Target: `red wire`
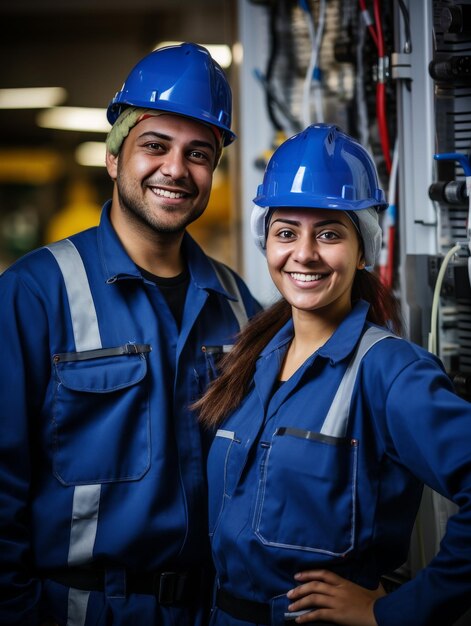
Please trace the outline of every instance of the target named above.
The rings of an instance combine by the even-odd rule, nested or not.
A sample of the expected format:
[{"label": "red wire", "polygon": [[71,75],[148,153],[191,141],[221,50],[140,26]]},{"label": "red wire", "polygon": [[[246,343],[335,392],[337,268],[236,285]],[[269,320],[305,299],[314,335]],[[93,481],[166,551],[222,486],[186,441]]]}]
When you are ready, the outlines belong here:
[{"label": "red wire", "polygon": [[[379,136],[388,176],[391,172],[392,166],[389,136],[386,112],[386,87],[384,74],[380,75],[381,64],[384,63],[385,52],[384,37],[381,20],[380,0],[373,0],[374,24],[368,25],[368,29],[373,40],[377,48],[379,61],[378,65],[379,69],[376,91],[376,112]],[[385,265],[380,267],[380,278],[383,284],[388,288],[392,289],[393,283],[395,226],[390,226],[385,234],[387,249],[387,256]],[[367,12],[367,9],[365,0],[359,0],[359,4],[362,11]]]},{"label": "red wire", "polygon": [[373,10],[377,36],[378,46],[378,53],[379,57],[384,57],[384,38],[382,29],[380,8],[379,4],[379,0],[373,0]]},{"label": "red wire", "polygon": [[[373,24],[367,24],[367,27],[374,42],[377,48],[378,48],[378,40],[376,31]],[[363,12],[368,13],[365,0],[359,0],[360,7],[362,11]]]},{"label": "red wire", "polygon": [[[377,93],[376,108],[378,124],[378,128],[383,154],[388,174],[390,173],[392,164],[391,160],[389,134],[388,130],[386,112],[386,92],[384,76],[378,76],[376,95]],[[380,0],[373,0],[374,12],[378,43],[378,51],[379,63],[384,63],[385,53],[384,38],[381,21]]]}]

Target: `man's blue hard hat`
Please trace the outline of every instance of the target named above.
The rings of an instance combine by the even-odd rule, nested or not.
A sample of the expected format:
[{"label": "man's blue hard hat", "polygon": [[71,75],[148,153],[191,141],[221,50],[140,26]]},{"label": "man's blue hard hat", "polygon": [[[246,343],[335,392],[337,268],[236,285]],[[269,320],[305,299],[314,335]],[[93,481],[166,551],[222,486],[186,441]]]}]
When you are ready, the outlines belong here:
[{"label": "man's blue hard hat", "polygon": [[107,111],[107,119],[112,125],[122,112],[129,106],[164,111],[185,116],[216,127],[222,132],[223,145],[229,145],[237,137],[231,130],[232,102],[232,93],[226,75],[218,63],[214,61],[207,49],[194,43],[184,43],[180,45],[163,47],[153,51],[135,65],[121,88],[109,104]]}]

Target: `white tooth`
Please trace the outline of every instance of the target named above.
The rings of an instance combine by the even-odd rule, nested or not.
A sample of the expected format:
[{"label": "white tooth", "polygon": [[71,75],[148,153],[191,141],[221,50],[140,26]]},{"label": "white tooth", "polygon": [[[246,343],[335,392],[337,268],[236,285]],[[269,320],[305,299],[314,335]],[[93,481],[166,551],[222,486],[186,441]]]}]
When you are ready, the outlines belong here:
[{"label": "white tooth", "polygon": [[311,282],[322,279],[322,275],[318,274],[309,275],[305,274],[295,273],[291,273],[291,276],[296,280],[298,280],[304,282]]},{"label": "white tooth", "polygon": [[157,195],[172,199],[175,199],[183,197],[184,193],[178,193],[172,192],[165,190],[160,189],[156,189],[154,190]]}]

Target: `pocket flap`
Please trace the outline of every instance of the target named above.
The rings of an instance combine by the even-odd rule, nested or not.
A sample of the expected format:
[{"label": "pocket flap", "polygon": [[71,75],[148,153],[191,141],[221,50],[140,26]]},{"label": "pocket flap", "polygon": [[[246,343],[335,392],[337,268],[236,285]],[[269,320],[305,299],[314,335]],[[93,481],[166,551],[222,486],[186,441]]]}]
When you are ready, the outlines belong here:
[{"label": "pocket flap", "polygon": [[147,370],[147,361],[143,355],[122,355],[98,359],[60,362],[55,364],[58,380],[67,388],[74,391],[97,393],[107,393],[135,385],[145,377]]}]

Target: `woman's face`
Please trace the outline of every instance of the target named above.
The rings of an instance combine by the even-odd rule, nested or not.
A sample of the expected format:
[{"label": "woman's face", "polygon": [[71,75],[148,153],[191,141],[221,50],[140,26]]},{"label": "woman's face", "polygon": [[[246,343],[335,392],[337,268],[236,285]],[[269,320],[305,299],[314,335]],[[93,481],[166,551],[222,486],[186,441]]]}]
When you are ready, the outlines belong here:
[{"label": "woman's face", "polygon": [[351,308],[351,291],[356,270],[364,268],[363,256],[358,234],[353,222],[343,211],[315,209],[280,208],[275,210],[271,217],[267,237],[267,257],[269,272],[277,288],[294,309],[313,312],[317,315],[327,316],[337,319],[347,314]]}]

